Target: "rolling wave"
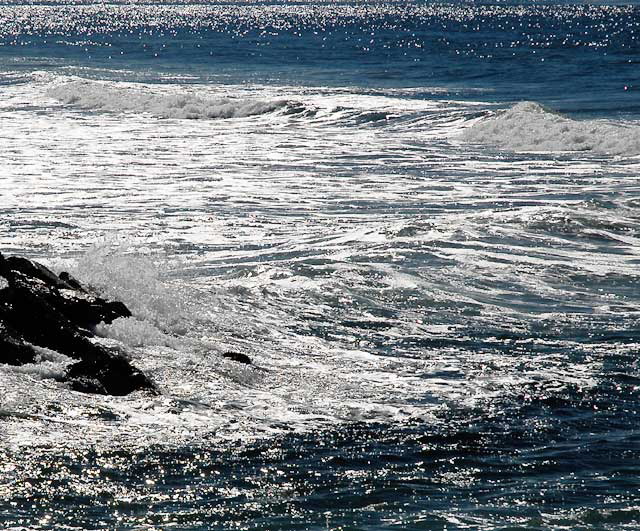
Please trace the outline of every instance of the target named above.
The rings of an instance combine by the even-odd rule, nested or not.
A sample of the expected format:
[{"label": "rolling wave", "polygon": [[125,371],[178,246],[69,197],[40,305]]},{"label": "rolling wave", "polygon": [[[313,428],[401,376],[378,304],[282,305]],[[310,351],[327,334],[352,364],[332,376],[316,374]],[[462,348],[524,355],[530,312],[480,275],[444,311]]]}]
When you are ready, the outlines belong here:
[{"label": "rolling wave", "polygon": [[160,118],[185,119],[217,119],[240,118],[276,112],[292,114],[304,111],[304,107],[299,103],[281,99],[266,101],[256,99],[208,98],[189,93],[175,94],[165,94],[144,88],[120,87],[103,82],[84,80],[77,80],[53,86],[47,91],[47,95],[65,104],[88,110],[119,112],[147,113]]},{"label": "rolling wave", "polygon": [[631,156],[640,155],[640,125],[600,120],[574,120],[549,110],[534,102],[521,102],[504,111],[477,122],[463,133],[463,139],[470,142],[492,145],[515,151],[585,151],[603,155],[614,155]]}]

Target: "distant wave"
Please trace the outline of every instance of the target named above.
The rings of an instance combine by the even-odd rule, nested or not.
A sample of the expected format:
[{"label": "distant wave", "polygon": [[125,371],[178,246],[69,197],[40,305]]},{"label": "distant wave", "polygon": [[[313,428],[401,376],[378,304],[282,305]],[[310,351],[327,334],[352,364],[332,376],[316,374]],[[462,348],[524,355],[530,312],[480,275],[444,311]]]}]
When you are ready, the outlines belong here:
[{"label": "distant wave", "polygon": [[251,99],[207,98],[192,94],[164,94],[144,88],[117,87],[109,83],[85,80],[79,80],[57,85],[47,90],[47,95],[67,104],[84,109],[117,112],[149,113],[159,118],[192,119],[220,119],[249,117],[278,111],[288,114],[303,112],[304,108],[300,103],[284,100],[264,101]]},{"label": "distant wave", "polygon": [[464,132],[462,136],[465,141],[489,144],[516,151],[588,151],[599,154],[634,156],[640,154],[640,126],[620,124],[599,120],[589,120],[577,121],[553,112],[534,102],[521,102],[507,110],[478,122]]}]

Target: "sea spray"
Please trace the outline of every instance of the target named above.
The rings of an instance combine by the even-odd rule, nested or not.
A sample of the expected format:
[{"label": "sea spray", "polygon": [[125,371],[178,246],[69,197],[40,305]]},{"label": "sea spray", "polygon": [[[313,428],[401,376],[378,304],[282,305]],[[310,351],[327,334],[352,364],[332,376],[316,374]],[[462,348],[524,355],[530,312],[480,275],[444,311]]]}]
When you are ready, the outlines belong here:
[{"label": "sea spray", "polygon": [[170,266],[161,256],[145,254],[126,243],[112,243],[108,241],[95,246],[83,255],[72,270],[75,275],[94,288],[114,299],[123,301],[131,310],[136,319],[147,322],[146,327],[150,324],[157,328],[170,333],[181,334],[185,332],[185,322],[189,317],[189,303],[186,295],[174,287],[164,278]]}]

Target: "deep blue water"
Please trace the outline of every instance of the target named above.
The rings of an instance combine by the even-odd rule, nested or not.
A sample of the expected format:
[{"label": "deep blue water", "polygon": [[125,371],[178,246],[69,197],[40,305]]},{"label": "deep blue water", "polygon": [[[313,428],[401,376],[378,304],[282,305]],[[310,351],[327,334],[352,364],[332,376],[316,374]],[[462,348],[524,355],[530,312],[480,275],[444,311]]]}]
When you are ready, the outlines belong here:
[{"label": "deep blue water", "polygon": [[597,113],[638,112],[640,26],[637,6],[525,4],[428,3],[261,3],[255,4],[177,3],[164,2],[157,4],[50,4],[25,6],[12,3],[3,7],[2,57],[17,68],[77,66],[132,71],[139,75],[161,72],[190,75],[225,82],[257,82],[370,88],[443,87],[466,94],[465,89],[481,89],[484,98],[499,102],[529,100],[556,105],[555,110]]}]

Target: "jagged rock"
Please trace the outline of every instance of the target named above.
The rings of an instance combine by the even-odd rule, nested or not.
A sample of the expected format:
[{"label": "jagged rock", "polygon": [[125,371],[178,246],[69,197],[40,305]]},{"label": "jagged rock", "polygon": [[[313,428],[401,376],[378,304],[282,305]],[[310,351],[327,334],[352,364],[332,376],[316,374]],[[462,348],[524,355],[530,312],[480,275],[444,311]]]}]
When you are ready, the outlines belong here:
[{"label": "jagged rock", "polygon": [[[47,313],[54,311],[67,319],[76,326],[92,331],[98,323],[104,322],[108,324],[120,317],[130,317],[131,313],[125,305],[118,301],[109,301],[88,293],[78,282],[67,274],[65,276],[70,282],[65,280],[40,264],[18,257],[3,258],[0,253],[0,276],[4,277],[9,283],[9,291],[5,296],[4,301],[16,300],[24,296],[33,301],[34,297],[48,305]],[[12,312],[14,320],[20,318],[15,313],[25,306],[19,304]],[[0,297],[0,304],[4,299]],[[79,290],[74,285],[80,286]]]},{"label": "jagged rock", "polygon": [[155,389],[153,383],[121,355],[90,341],[96,325],[102,322],[110,323],[117,318],[132,316],[124,303],[105,300],[90,293],[67,273],[59,276],[40,264],[20,257],[5,257],[0,253],[0,301],[0,362],[15,365],[34,362],[36,355],[31,345],[49,348],[81,361],[70,366],[64,379],[76,390],[95,393],[123,395],[138,389]]},{"label": "jagged rock", "polygon": [[227,352],[222,354],[223,358],[227,358],[237,362],[245,364],[252,364],[252,362],[250,358],[246,354],[234,352]]},{"label": "jagged rock", "polygon": [[87,292],[78,281],[67,272],[61,272],[58,277],[73,289],[78,290],[76,291]]},{"label": "jagged rock", "polygon": [[20,339],[18,334],[11,328],[0,322],[0,361],[10,365],[21,365],[34,362],[36,356],[34,350]]},{"label": "jagged rock", "polygon": [[21,257],[12,256],[5,258],[0,252],[0,273],[10,281],[16,273],[21,273],[27,277],[39,279],[46,284],[52,285],[58,288],[72,288],[67,284],[54,273],[44,266]]}]

